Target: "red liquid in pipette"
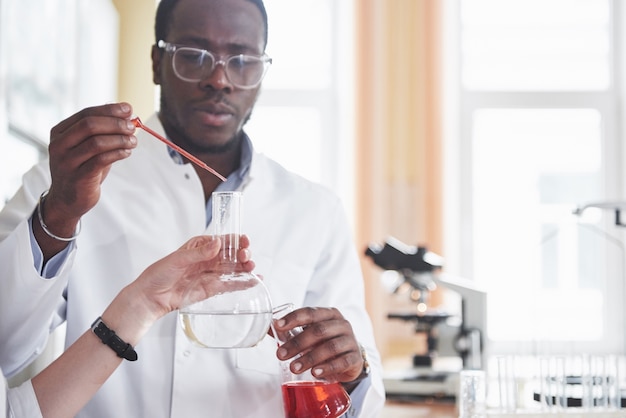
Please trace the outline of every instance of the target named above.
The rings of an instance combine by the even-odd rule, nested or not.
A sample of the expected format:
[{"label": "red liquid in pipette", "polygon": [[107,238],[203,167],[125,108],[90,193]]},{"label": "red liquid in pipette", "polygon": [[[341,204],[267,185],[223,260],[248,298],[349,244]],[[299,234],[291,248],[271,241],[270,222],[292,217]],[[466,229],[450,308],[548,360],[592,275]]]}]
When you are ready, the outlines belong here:
[{"label": "red liquid in pipette", "polygon": [[284,408],[286,418],[337,418],[346,412],[350,406],[350,398],[340,384],[320,381],[300,381],[283,383],[282,388]]},{"label": "red liquid in pipette", "polygon": [[138,117],[135,117],[130,120],[136,127],[142,129],[156,138],[163,142],[200,167],[208,171],[217,177],[222,181],[226,181],[226,178],[221,175],[215,170],[199,159],[159,134],[150,128],[144,125]]}]

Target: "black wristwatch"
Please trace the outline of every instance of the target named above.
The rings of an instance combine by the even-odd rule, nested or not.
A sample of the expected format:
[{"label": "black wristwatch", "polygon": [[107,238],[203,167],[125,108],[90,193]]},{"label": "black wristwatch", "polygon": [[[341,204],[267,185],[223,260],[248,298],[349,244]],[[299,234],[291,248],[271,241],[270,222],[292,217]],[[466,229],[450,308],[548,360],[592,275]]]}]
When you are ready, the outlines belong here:
[{"label": "black wristwatch", "polygon": [[135,361],[138,359],[138,355],[132,346],[124,341],[112,330],[103,322],[101,317],[98,317],[91,326],[91,329],[96,336],[116,353],[118,357],[131,361]]}]

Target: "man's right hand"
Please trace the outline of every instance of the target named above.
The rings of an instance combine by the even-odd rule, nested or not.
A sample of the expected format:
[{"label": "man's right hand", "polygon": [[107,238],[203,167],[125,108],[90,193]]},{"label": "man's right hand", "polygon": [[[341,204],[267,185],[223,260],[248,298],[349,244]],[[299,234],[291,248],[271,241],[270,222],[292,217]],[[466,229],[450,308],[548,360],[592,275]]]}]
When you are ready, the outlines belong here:
[{"label": "man's right hand", "polygon": [[[52,185],[41,209],[45,224],[52,233],[60,237],[72,237],[80,218],[98,203],[100,195],[100,186],[106,177],[113,163],[131,156],[132,149],[136,147],[137,141],[134,135],[135,127],[130,121],[132,107],[126,103],[119,103],[88,108],[84,109],[61,122],[51,130],[49,153]],[[35,215],[33,224],[35,236],[44,254],[45,261],[63,249],[68,243],[53,238],[43,231]]]}]

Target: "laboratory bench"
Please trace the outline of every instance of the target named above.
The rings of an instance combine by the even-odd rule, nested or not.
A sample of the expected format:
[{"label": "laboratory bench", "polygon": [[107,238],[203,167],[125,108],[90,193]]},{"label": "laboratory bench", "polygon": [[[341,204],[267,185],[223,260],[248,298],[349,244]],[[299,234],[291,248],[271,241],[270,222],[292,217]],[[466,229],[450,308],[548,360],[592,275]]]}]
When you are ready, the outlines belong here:
[{"label": "laboratory bench", "polygon": [[388,400],[387,401],[379,418],[458,418],[458,414],[454,405],[450,404],[435,404],[423,403],[403,402]]}]

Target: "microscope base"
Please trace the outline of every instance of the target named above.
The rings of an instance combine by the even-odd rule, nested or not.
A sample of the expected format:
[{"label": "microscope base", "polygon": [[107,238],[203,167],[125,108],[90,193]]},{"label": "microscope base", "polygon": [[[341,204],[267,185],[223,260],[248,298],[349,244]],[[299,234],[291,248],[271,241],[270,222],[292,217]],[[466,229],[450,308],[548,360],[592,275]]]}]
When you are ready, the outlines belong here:
[{"label": "microscope base", "polygon": [[383,377],[383,381],[387,397],[393,399],[423,401],[443,402],[447,403],[455,401],[458,392],[459,376],[459,371],[442,370],[438,370],[431,368],[413,368],[409,369],[386,373]]}]

